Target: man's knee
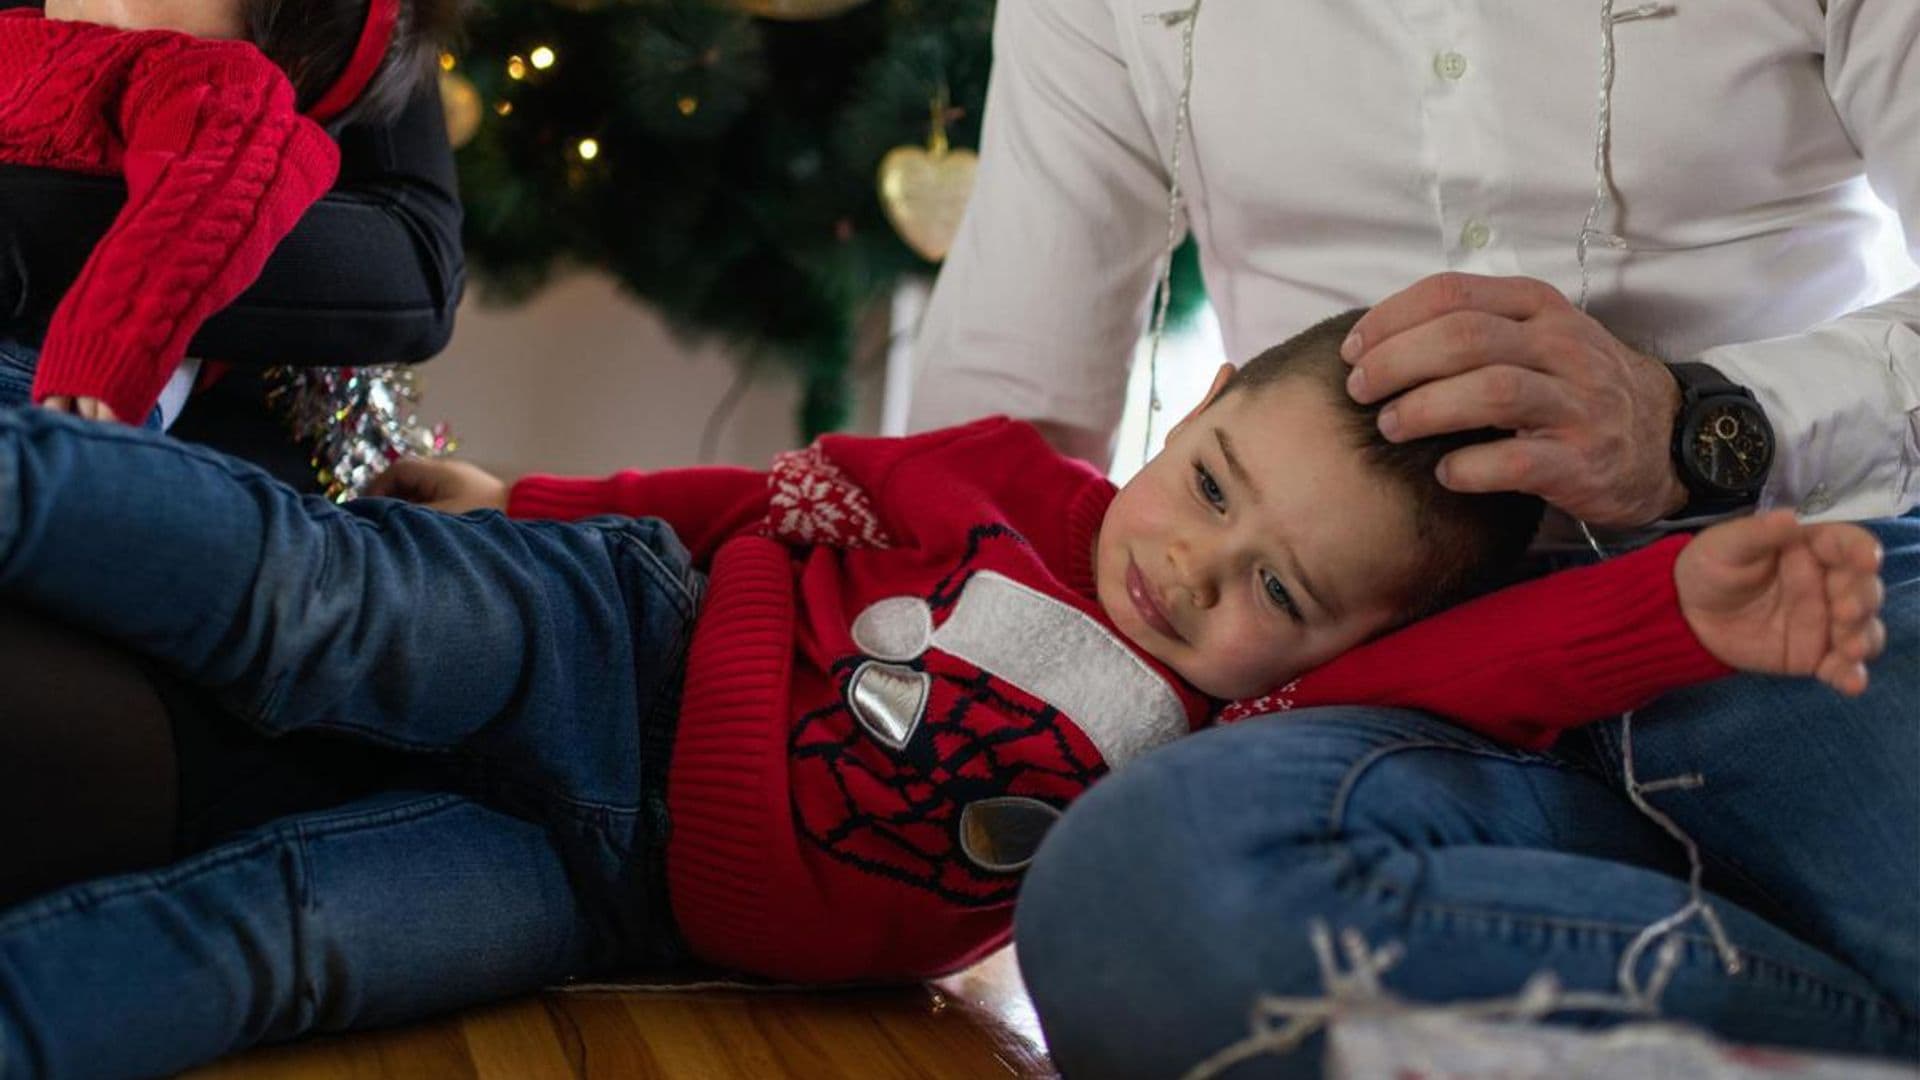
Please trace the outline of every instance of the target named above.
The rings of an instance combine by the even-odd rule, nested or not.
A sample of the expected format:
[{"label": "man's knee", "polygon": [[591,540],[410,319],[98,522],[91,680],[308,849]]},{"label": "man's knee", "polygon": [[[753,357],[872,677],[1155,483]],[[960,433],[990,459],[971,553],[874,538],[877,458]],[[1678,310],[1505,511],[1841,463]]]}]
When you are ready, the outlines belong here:
[{"label": "man's knee", "polygon": [[1212,1051],[1246,1034],[1249,1010],[1262,993],[1317,994],[1320,975],[1310,947],[1310,926],[1366,899],[1348,844],[1334,842],[1334,812],[1347,779],[1373,755],[1400,742],[1457,737],[1427,717],[1381,710],[1324,710],[1203,733],[1133,763],[1083,796],[1049,835],[1023,887],[1016,929],[1021,964],[1056,1057],[1071,1075],[1176,1075]]}]

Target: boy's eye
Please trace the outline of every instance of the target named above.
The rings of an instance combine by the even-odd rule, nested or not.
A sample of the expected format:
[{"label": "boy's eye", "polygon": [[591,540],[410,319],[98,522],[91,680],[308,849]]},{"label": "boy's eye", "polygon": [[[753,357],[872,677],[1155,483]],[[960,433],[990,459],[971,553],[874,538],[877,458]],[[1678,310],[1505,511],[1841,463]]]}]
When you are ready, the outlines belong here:
[{"label": "boy's eye", "polygon": [[1297,622],[1303,621],[1301,612],[1283,583],[1269,572],[1262,571],[1261,580],[1268,600]]},{"label": "boy's eye", "polygon": [[1226,499],[1223,490],[1205,466],[1196,464],[1195,469],[1197,487],[1204,500],[1215,509],[1224,509]]}]

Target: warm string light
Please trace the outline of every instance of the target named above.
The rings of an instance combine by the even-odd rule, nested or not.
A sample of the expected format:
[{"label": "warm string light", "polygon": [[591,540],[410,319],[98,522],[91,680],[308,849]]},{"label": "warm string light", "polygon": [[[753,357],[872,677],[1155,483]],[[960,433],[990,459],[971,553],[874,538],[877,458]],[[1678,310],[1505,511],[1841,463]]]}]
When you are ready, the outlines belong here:
[{"label": "warm string light", "polygon": [[584,161],[593,161],[599,156],[601,149],[599,141],[591,136],[579,140],[575,148],[580,159]]},{"label": "warm string light", "polygon": [[542,45],[533,49],[529,54],[529,61],[536,70],[545,71],[554,66],[558,56],[550,46]]},{"label": "warm string light", "polygon": [[529,66],[525,58],[518,55],[514,55],[509,57],[506,63],[506,71],[509,78],[516,81],[522,81],[527,77]]}]

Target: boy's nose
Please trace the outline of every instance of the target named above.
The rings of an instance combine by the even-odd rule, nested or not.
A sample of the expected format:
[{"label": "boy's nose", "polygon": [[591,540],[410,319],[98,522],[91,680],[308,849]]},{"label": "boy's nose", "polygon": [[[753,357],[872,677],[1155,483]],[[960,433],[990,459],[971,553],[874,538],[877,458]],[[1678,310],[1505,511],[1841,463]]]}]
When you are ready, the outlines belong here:
[{"label": "boy's nose", "polygon": [[1212,607],[1218,601],[1218,591],[1210,566],[1208,554],[1185,541],[1176,541],[1168,547],[1169,561],[1174,572],[1175,583],[1188,594],[1190,601],[1195,607],[1203,609]]}]

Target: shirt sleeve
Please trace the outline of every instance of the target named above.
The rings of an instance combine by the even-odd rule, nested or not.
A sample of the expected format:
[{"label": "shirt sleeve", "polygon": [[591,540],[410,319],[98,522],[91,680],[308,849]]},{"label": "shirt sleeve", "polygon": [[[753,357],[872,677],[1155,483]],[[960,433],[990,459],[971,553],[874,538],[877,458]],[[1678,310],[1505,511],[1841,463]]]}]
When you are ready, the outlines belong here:
[{"label": "shirt sleeve", "polygon": [[[1794,336],[1709,349],[1697,357],[1753,391],[1776,430],[1777,456],[1758,509],[1793,505],[1809,520],[1857,520],[1897,515],[1920,503],[1920,285]],[[1920,263],[1920,74],[1920,4],[1833,0],[1826,5],[1825,80],[1837,114],[1862,156],[1874,192],[1898,214],[1907,252]]]},{"label": "shirt sleeve", "polygon": [[1141,331],[1167,228],[1167,173],[1129,76],[1106,0],[1001,0],[995,15],[994,50],[975,188],[955,242],[936,283],[916,341],[909,430],[921,431],[1000,412],[1047,425],[1067,454],[1104,465],[1124,406],[1127,369]]},{"label": "shirt sleeve", "polygon": [[200,324],[252,281],[277,243],[338,174],[338,150],[323,130],[295,112],[293,92],[285,77],[248,46],[207,50],[189,59],[170,58],[135,71],[120,108],[128,201],[57,308],[48,330],[33,394],[36,401],[56,393],[99,397],[130,423],[144,419]]},{"label": "shirt sleeve", "polygon": [[512,517],[572,520],[608,514],[636,517],[656,517],[667,521],[699,566],[707,565],[720,545],[734,536],[757,529],[767,520],[769,505],[768,473],[738,467],[708,466],[647,472],[621,471],[602,478],[577,478],[531,474],[511,487],[507,512]]},{"label": "shirt sleeve", "polygon": [[1232,719],[1285,708],[1343,704],[1400,706],[1434,712],[1497,740],[1533,748],[1545,748],[1566,728],[1639,707],[1665,692],[1731,672],[1694,637],[1681,612],[1673,572],[1676,558],[1690,538],[1678,535],[1601,564],[1552,574],[1478,598],[1348,652],[1261,701],[1234,705],[1222,719]]}]

